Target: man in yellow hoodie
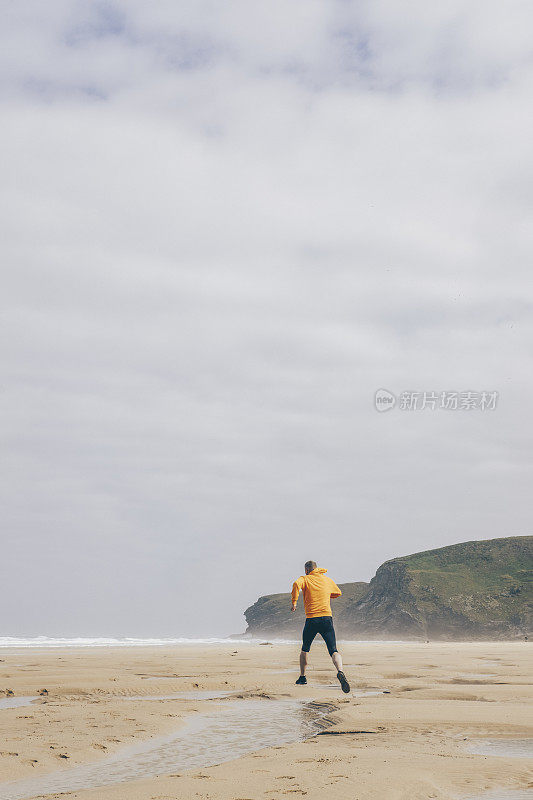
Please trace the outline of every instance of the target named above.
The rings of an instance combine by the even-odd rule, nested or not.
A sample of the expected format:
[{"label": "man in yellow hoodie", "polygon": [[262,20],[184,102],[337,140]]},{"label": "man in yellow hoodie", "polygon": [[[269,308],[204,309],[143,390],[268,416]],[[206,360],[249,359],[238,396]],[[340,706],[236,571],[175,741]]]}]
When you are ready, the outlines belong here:
[{"label": "man in yellow hoodie", "polygon": [[317,568],[315,561],[308,561],[305,565],[305,576],[301,576],[293,583],[292,594],[292,611],[295,611],[299,593],[302,592],[306,618],[303,634],[303,642],[300,657],[300,676],[295,684],[304,685],[308,682],[305,675],[307,663],[307,654],[316,635],[320,634],[325,641],[328,651],[337,670],[337,677],[341,685],[342,691],[347,693],[351,690],[343,671],[342,659],[337,649],[335,632],[333,624],[330,599],[341,596],[341,589],[326,575],[327,569]]}]

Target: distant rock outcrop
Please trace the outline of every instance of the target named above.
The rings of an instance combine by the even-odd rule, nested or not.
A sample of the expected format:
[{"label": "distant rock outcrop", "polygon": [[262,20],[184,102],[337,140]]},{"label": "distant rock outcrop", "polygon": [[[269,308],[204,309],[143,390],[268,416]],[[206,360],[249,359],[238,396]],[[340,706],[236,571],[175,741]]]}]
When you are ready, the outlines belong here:
[{"label": "distant rock outcrop", "polygon": [[[370,583],[342,584],[343,596],[335,601],[334,612],[338,635],[345,638],[362,639],[518,639],[531,635],[533,624],[533,536],[467,542],[390,560],[380,567]],[[277,636],[300,635],[304,611],[291,614],[289,594],[263,596],[245,612],[249,634]]]}]

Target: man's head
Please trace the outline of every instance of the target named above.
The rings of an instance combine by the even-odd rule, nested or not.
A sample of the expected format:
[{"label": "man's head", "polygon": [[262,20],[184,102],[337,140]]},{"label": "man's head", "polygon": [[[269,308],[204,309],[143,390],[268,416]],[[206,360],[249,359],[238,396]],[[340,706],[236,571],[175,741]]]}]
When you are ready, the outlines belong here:
[{"label": "man's head", "polygon": [[316,562],[312,561],[307,561],[305,564],[305,573],[308,574],[312,571],[317,568],[317,566]]}]

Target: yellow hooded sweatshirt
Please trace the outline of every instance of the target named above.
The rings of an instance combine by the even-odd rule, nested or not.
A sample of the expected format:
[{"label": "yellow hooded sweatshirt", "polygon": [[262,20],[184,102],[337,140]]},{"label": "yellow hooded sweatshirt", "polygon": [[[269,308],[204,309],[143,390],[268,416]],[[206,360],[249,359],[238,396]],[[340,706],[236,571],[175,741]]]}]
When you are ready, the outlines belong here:
[{"label": "yellow hooded sweatshirt", "polygon": [[332,616],[330,599],[341,596],[341,591],[334,581],[325,575],[328,570],[321,568],[316,568],[308,574],[304,576],[300,576],[293,584],[292,593],[292,602],[296,605],[300,591],[302,591],[305,611],[307,618],[327,616]]}]

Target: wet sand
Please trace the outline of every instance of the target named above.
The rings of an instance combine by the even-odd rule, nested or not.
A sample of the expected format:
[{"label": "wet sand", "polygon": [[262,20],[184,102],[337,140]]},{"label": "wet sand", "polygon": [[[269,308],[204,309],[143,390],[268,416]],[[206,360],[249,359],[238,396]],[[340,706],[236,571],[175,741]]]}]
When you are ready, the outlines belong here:
[{"label": "wet sand", "polygon": [[[259,727],[274,709],[294,708],[293,700],[318,701],[327,705],[329,726],[316,735],[301,741],[284,741],[281,724],[279,742],[257,751],[252,724],[246,733],[248,754],[213,766],[171,769],[167,765],[158,776],[90,789],[75,789],[66,796],[86,800],[165,800],[194,797],[203,800],[249,800],[304,796],[312,800],[328,797],[355,800],[394,798],[421,800],[489,797],[490,790],[533,792],[533,760],[525,743],[517,749],[516,742],[533,738],[533,645],[529,643],[351,643],[340,646],[354,693],[343,696],[323,644],[317,641],[312,648],[307,687],[293,685],[299,671],[285,672],[297,662],[298,644],[259,644],[183,645],[170,648],[95,648],[0,651],[0,699],[9,688],[16,698],[39,696],[30,705],[0,708],[0,799],[8,796],[7,781],[44,778],[59,772],[68,785],[68,771],[87,764],[102,765],[134,746],[143,749],[181,730],[194,739],[201,727],[190,726],[203,715],[227,714],[228,725],[238,726],[243,702],[252,703]],[[485,754],[471,752],[484,739],[511,739],[508,753],[497,747],[481,748]],[[309,730],[291,736],[302,740]]]}]

